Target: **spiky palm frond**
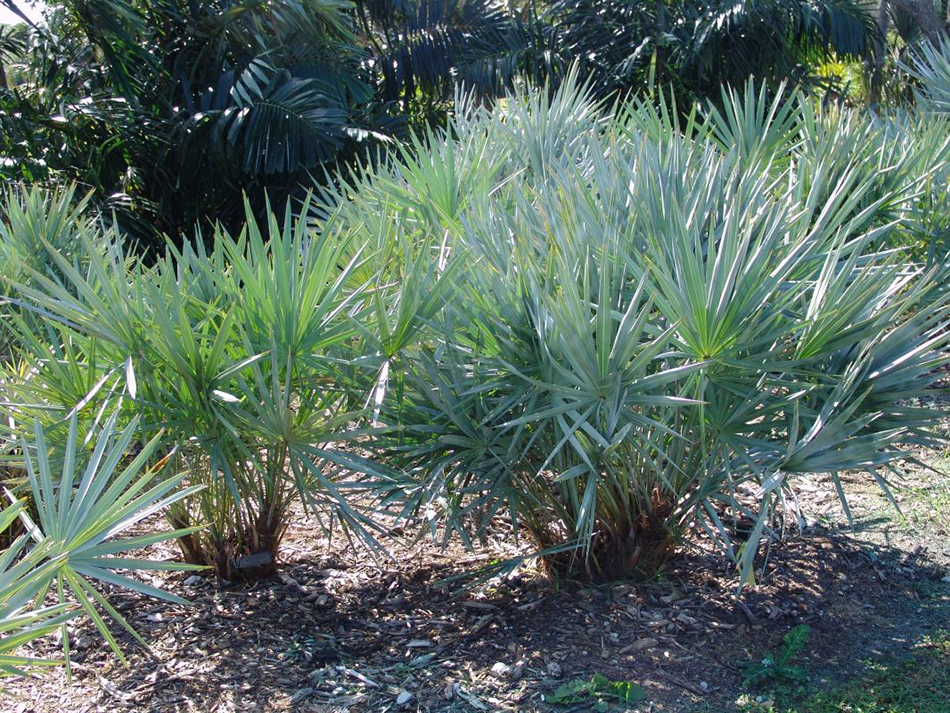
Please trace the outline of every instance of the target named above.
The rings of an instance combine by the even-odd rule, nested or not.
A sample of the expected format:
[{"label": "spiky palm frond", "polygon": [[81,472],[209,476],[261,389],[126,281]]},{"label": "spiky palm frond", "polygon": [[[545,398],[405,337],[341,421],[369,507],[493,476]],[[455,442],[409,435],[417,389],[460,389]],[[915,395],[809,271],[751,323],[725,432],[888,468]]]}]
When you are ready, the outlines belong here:
[{"label": "spiky palm frond", "polygon": [[[79,614],[75,608],[64,604],[34,608],[29,605],[46,580],[53,575],[54,563],[43,563],[45,548],[41,547],[27,548],[29,534],[22,534],[0,553],[0,636],[0,676],[22,676],[34,669],[56,665],[58,661],[16,654],[19,648],[35,640],[44,637]],[[23,510],[23,500],[15,500],[0,511],[0,531],[9,532],[8,528],[18,520]]]},{"label": "spiky palm frond", "polygon": [[908,63],[903,65],[903,69],[921,84],[917,94],[918,102],[925,110],[943,114],[950,113],[950,42],[944,41],[937,45],[925,41],[917,46],[912,52]]},{"label": "spiky palm frond", "polygon": [[795,83],[809,80],[811,60],[832,55],[865,58],[878,29],[870,12],[862,5],[851,0],[830,0],[818,3],[784,0],[696,3],[660,0],[648,3],[604,2],[560,2],[553,4],[553,22],[558,29],[561,46],[595,76],[601,93],[625,92],[638,87],[669,84],[689,96],[716,99],[722,85],[740,86],[751,75],[775,84],[787,79]]},{"label": "spiky palm frond", "polygon": [[416,0],[412,2],[393,2],[389,0],[362,0],[356,4],[363,29],[372,39],[376,50],[372,63],[381,74],[383,96],[386,100],[411,102],[417,91],[428,97],[428,102],[450,100],[455,82],[464,80],[466,87],[488,97],[507,86],[522,68],[528,37],[524,24],[514,19],[497,4],[486,0]]},{"label": "spiky palm frond", "polygon": [[[6,487],[4,491],[13,504],[0,514],[0,526],[5,530],[18,518],[25,532],[0,554],[0,633],[0,672],[21,676],[25,668],[59,663],[15,655],[18,647],[61,627],[65,662],[69,669],[70,639],[65,623],[77,615],[88,616],[119,658],[126,660],[105,620],[112,619],[145,646],[145,641],[101,592],[95,583],[104,583],[180,604],[187,601],[118,571],[186,569],[190,566],[123,556],[127,552],[195,531],[161,532],[132,536],[122,536],[139,522],[200,490],[201,486],[180,487],[185,474],[162,479],[158,475],[168,458],[146,468],[160,442],[154,437],[131,460],[127,457],[132,440],[138,434],[136,418],[121,432],[116,427],[118,411],[86,437],[94,439],[92,450],[86,448],[87,440],[80,442],[76,413],[68,419],[67,434],[53,442],[47,441],[47,431],[36,421],[30,438],[13,417],[4,437],[5,464],[20,469],[27,474],[21,487],[27,492],[37,514],[31,515]],[[48,596],[56,599],[56,605],[47,605]]]}]

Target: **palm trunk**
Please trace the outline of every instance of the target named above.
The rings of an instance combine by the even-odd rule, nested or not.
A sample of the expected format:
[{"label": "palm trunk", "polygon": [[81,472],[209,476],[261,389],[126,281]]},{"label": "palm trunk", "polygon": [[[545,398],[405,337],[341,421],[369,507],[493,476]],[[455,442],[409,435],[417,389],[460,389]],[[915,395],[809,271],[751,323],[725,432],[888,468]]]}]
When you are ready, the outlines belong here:
[{"label": "palm trunk", "polygon": [[890,11],[889,0],[881,0],[878,8],[877,19],[878,32],[872,44],[868,88],[868,103],[873,107],[881,102],[881,87],[883,79],[883,68],[887,51],[887,34],[890,23]]},{"label": "palm trunk", "polygon": [[931,43],[938,45],[945,36],[947,31],[946,21],[940,14],[933,0],[883,0],[882,9],[886,4],[900,9],[912,16],[924,34]]}]

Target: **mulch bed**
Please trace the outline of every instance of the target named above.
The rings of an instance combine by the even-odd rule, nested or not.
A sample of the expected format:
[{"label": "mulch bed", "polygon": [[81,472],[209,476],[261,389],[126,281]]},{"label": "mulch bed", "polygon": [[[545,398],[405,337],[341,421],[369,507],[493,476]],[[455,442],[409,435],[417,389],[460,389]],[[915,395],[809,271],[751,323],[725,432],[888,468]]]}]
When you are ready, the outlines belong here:
[{"label": "mulch bed", "polygon": [[[123,591],[112,592],[112,600],[153,646],[149,654],[127,636],[120,637],[131,664],[126,668],[112,656],[88,624],[80,623],[73,635],[76,665],[69,684],[61,671],[8,685],[5,711],[223,711],[268,710],[337,711],[589,710],[591,706],[555,707],[544,700],[562,682],[598,674],[643,685],[649,697],[640,710],[731,710],[742,689],[741,666],[775,648],[789,629],[804,622],[813,630],[808,657],[832,684],[865,658],[906,650],[923,631],[950,625],[950,587],[943,582],[948,552],[878,547],[818,526],[774,546],[758,565],[757,584],[736,595],[736,575],[719,558],[694,548],[680,552],[654,582],[588,586],[571,582],[554,585],[531,566],[472,588],[444,580],[518,551],[503,530],[480,554],[392,535],[385,541],[394,558],[379,560],[341,540],[331,544],[300,524],[288,536],[279,578],[230,586],[206,577],[159,573],[151,581],[192,600],[193,607],[172,606]],[[57,643],[51,639],[37,646],[36,654],[55,654]],[[168,546],[149,555],[169,559],[176,553]]]}]

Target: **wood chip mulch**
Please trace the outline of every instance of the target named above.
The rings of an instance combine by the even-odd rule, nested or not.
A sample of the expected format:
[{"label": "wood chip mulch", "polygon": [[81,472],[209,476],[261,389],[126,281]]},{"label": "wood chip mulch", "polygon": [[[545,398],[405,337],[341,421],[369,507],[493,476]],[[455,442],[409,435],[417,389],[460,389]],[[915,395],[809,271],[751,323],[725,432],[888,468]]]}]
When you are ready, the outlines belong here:
[{"label": "wood chip mulch", "polygon": [[[923,632],[950,627],[950,545],[946,539],[920,543],[913,548],[861,541],[838,527],[815,525],[761,552],[755,584],[736,595],[736,574],[721,559],[695,546],[682,550],[654,582],[589,586],[572,582],[552,584],[531,565],[473,588],[445,580],[519,551],[502,530],[484,552],[471,553],[454,545],[445,550],[395,533],[386,542],[394,558],[379,560],[343,541],[328,542],[300,521],[287,536],[279,578],[234,585],[183,573],[157,573],[151,581],[193,601],[190,607],[175,606],[122,591],[111,592],[112,600],[151,644],[149,653],[125,635],[119,637],[130,662],[127,668],[113,657],[88,623],[80,621],[72,635],[76,663],[71,684],[60,669],[41,678],[6,682],[0,709],[16,712],[169,711],[519,711],[590,710],[552,706],[544,699],[563,682],[600,673],[612,679],[634,681],[648,691],[642,711],[732,710],[742,687],[741,666],[776,648],[789,628],[805,622],[813,631],[806,661],[822,683],[834,684],[866,658],[903,651]],[[34,648],[36,655],[55,655],[59,643],[48,638]],[[170,559],[177,554],[167,545],[150,550],[151,557]],[[826,489],[816,489],[814,500],[820,507]]]}]

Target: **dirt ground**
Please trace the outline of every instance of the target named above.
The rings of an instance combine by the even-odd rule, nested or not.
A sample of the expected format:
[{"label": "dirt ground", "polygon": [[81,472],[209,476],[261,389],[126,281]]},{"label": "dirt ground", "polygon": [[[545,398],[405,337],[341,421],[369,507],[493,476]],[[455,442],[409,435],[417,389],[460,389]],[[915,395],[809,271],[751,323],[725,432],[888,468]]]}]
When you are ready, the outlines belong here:
[{"label": "dirt ground", "polygon": [[[907,463],[898,496],[903,514],[897,514],[865,473],[846,476],[856,528],[849,529],[830,481],[810,477],[797,483],[808,527],[762,549],[755,584],[736,597],[736,573],[697,542],[683,548],[655,581],[637,585],[622,582],[593,587],[567,582],[555,587],[531,565],[473,588],[444,580],[519,552],[509,533],[501,528],[484,551],[468,552],[455,545],[446,550],[393,533],[385,542],[394,559],[378,561],[340,538],[331,544],[300,518],[287,536],[280,578],[237,586],[179,573],[158,573],[151,581],[193,601],[193,607],[180,607],[118,591],[111,599],[153,646],[149,654],[127,636],[119,637],[130,661],[126,668],[112,656],[88,624],[77,624],[73,643],[79,650],[71,684],[61,671],[8,684],[2,710],[83,713],[108,710],[161,711],[593,711],[594,701],[554,706],[548,699],[560,684],[597,675],[641,685],[648,695],[638,711],[735,711],[744,693],[742,667],[776,649],[792,626],[809,624],[812,639],[802,657],[812,686],[832,686],[848,680],[867,660],[905,654],[927,633],[950,630],[950,484],[945,476]],[[171,560],[177,553],[169,546],[149,552],[152,557]],[[47,639],[34,653],[56,654],[57,642]],[[928,454],[929,463],[943,467],[945,454]]]}]

